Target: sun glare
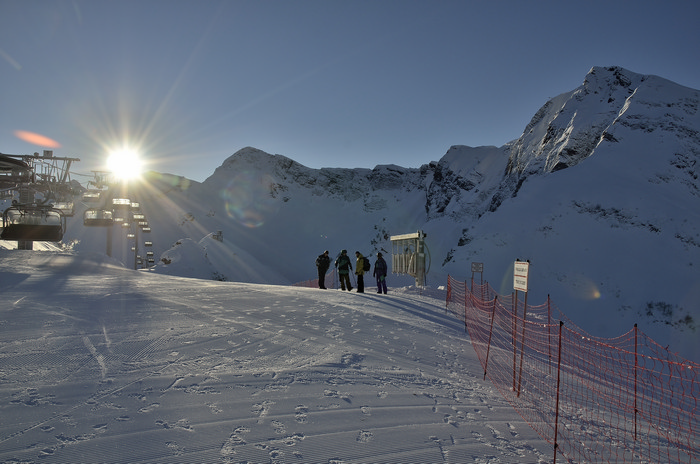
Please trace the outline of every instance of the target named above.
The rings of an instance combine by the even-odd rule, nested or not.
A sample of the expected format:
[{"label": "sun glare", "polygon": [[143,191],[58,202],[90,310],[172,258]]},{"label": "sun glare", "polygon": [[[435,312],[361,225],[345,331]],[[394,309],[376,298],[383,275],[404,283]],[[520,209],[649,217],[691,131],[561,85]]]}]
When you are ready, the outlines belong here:
[{"label": "sun glare", "polygon": [[111,152],[107,159],[107,169],[112,172],[117,179],[128,180],[136,178],[141,175],[142,163],[138,153],[132,150],[122,150]]}]

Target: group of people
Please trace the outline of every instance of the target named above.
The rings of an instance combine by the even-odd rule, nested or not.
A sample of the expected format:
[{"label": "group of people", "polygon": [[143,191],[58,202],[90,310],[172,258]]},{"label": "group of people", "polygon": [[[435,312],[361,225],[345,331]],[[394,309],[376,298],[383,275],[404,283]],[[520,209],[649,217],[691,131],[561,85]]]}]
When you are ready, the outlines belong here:
[{"label": "group of people", "polygon": [[[350,282],[350,274],[353,270],[351,259],[347,254],[347,250],[342,250],[340,254],[335,261],[334,264],[338,271],[341,289],[351,291],[353,288]],[[376,279],[377,285],[377,293],[387,294],[387,290],[386,279],[388,268],[387,264],[383,257],[382,253],[378,252],[374,267],[373,275]],[[330,266],[331,260],[327,249],[323,254],[319,255],[316,261],[319,288],[326,289],[325,282],[325,276]],[[355,274],[357,277],[357,293],[364,293],[364,259],[366,259],[358,250],[354,253],[356,257]]]}]

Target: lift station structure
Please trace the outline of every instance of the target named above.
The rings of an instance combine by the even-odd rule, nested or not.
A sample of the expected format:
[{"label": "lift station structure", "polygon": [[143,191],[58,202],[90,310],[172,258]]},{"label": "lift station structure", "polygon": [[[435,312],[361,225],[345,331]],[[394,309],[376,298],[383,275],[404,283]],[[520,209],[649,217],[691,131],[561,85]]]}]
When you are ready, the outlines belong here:
[{"label": "lift station structure", "polygon": [[47,241],[56,242],[61,241],[66,229],[66,216],[72,216],[74,209],[72,188],[70,182],[70,169],[73,162],[80,161],[78,158],[54,157],[52,150],[44,150],[43,155],[36,153],[32,155],[18,155],[0,154],[0,198],[12,198],[12,205],[2,213],[2,230],[0,238],[4,240],[17,240],[19,249],[33,249],[33,241]]},{"label": "lift station structure", "polygon": [[425,243],[426,234],[420,230],[414,233],[392,236],[390,238],[392,245],[392,272],[399,274],[407,274],[414,277],[416,286],[419,287],[425,286],[426,277],[429,267],[426,267],[426,257],[427,247]]}]

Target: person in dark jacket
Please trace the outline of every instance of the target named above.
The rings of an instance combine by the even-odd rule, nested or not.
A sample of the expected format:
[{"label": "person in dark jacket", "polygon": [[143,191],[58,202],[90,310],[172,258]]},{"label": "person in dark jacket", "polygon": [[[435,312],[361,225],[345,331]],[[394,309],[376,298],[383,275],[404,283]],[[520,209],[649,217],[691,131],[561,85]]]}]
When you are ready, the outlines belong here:
[{"label": "person in dark jacket", "polygon": [[338,270],[338,272],[341,288],[342,290],[346,290],[351,291],[353,287],[350,284],[350,280],[349,273],[352,269],[350,258],[347,255],[347,250],[342,250],[341,255],[337,258],[335,262],[335,266]]},{"label": "person in dark jacket", "polygon": [[329,252],[327,249],[323,254],[319,255],[316,260],[316,264],[318,272],[318,284],[320,289],[326,289],[325,284],[325,276],[327,271],[330,266],[330,261]]},{"label": "person in dark jacket", "polygon": [[377,252],[377,259],[375,262],[373,275],[376,277],[377,286],[378,290],[377,293],[382,293],[387,294],[387,288],[386,279],[388,268],[386,261],[385,261],[381,252]]},{"label": "person in dark jacket", "polygon": [[364,293],[364,268],[363,263],[365,258],[363,256],[358,250],[355,253],[357,259],[356,264],[355,274],[357,277],[357,293]]}]

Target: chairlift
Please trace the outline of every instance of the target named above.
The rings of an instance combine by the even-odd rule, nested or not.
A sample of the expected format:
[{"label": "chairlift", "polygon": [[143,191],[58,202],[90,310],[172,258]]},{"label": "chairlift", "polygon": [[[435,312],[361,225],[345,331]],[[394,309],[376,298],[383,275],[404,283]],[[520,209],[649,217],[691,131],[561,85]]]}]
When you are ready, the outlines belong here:
[{"label": "chairlift", "polygon": [[142,232],[146,233],[150,233],[151,232],[151,228],[149,227],[143,227],[142,230]]},{"label": "chairlift", "polygon": [[113,212],[109,210],[96,209],[93,208],[85,210],[83,217],[84,225],[87,226],[92,226],[103,227],[112,226],[114,222]]},{"label": "chairlift", "polygon": [[83,193],[82,198],[84,202],[89,203],[98,203],[101,199],[102,191],[100,190],[91,189]]},{"label": "chairlift", "polygon": [[3,211],[3,228],[0,238],[4,240],[31,241],[44,241],[57,242],[61,241],[66,229],[66,220],[61,210],[52,207],[43,205],[39,206],[35,205],[14,205]]},{"label": "chairlift", "polygon": [[151,247],[153,246],[153,242],[151,241],[145,241],[144,244],[145,247]]},{"label": "chairlift", "polygon": [[54,202],[53,207],[61,211],[63,215],[69,217],[73,217],[75,210],[73,201],[57,201],[59,202]]},{"label": "chairlift", "polygon": [[135,234],[133,233],[127,233],[127,239],[133,239],[135,238]]},{"label": "chairlift", "polygon": [[114,198],[112,201],[113,206],[116,207],[130,207],[131,205],[131,200],[127,198]]},{"label": "chairlift", "polygon": [[132,219],[136,221],[141,221],[145,220],[145,215],[141,213],[133,213],[132,215]]},{"label": "chairlift", "polygon": [[139,210],[140,208],[140,203],[138,202],[131,202],[130,207],[133,210]]},{"label": "chairlift", "polygon": [[146,255],[148,256],[146,257],[152,257],[154,256],[154,252],[152,251],[147,251]]}]

